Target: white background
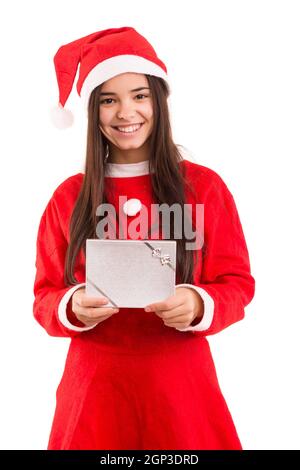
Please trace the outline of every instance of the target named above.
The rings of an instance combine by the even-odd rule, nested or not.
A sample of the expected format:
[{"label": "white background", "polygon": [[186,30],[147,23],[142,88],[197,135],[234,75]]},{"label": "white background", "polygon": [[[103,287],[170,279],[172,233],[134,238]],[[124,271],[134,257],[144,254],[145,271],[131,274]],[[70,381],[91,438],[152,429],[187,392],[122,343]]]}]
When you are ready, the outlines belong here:
[{"label": "white background", "polygon": [[49,337],[32,316],[36,233],[41,215],[55,188],[67,177],[83,170],[85,154],[86,116],[75,87],[66,105],[75,115],[74,128],[63,131],[55,129],[50,122],[48,112],[58,101],[58,92],[52,57],[60,46],[93,32],[112,27],[133,26],[150,41],[167,66],[172,86],[170,104],[174,141],[190,149],[196,161],[217,171],[225,181],[235,198],[249,249],[252,271],[256,281],[256,296],[247,308],[244,320],[209,338],[221,386],[245,449],[300,449],[299,374],[299,173],[300,69],[299,65],[300,25],[299,2],[286,0],[216,1],[116,1],[112,2],[88,1],[29,1],[7,1],[1,12],[1,210],[1,351],[0,448],[5,449],[46,449],[55,403],[55,392],[63,370],[69,339]]}]

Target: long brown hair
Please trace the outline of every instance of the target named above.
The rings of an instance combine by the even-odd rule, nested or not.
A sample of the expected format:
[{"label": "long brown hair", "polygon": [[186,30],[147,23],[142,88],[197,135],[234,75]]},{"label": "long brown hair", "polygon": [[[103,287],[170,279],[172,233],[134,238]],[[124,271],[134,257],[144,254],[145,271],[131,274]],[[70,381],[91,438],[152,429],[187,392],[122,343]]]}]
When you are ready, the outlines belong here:
[{"label": "long brown hair", "polygon": [[[96,226],[100,219],[96,214],[97,207],[106,201],[104,192],[105,156],[108,141],[99,129],[99,109],[101,84],[91,92],[88,108],[87,143],[85,169],[83,183],[73,211],[70,223],[70,240],[66,254],[64,277],[66,285],[73,285],[78,282],[74,276],[74,268],[77,255],[82,248],[85,254],[85,243],[87,238],[98,238],[96,234]],[[179,165],[183,158],[177,146],[173,141],[167,99],[170,93],[169,85],[161,78],[150,75],[145,75],[148,81],[153,102],[153,129],[149,137],[150,141],[149,167],[151,180],[152,194],[156,204],[166,203],[170,206],[175,203],[180,204],[182,208],[182,224],[190,223],[192,228],[192,220],[186,220],[186,213],[183,206],[185,202],[185,184],[184,165]],[[176,265],[178,280],[182,283],[193,283],[194,257],[193,250],[185,250],[186,239],[184,230],[181,239],[176,239],[177,247],[177,256]],[[170,216],[170,239],[174,239],[174,219]]]}]

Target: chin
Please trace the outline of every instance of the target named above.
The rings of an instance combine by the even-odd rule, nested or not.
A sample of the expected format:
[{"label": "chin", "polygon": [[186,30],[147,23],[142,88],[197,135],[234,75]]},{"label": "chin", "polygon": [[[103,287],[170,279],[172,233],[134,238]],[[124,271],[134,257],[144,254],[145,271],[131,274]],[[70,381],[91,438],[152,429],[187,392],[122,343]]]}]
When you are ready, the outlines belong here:
[{"label": "chin", "polygon": [[132,139],[132,141],[128,141],[130,140],[129,138],[127,143],[125,140],[125,142],[120,139],[121,140],[116,141],[115,145],[116,145],[121,148],[138,148],[145,144],[145,143],[148,139],[148,136],[146,137],[143,136],[137,139]]},{"label": "chin", "polygon": [[121,145],[123,144],[118,145],[118,148],[121,150],[130,150],[137,149],[141,148],[144,144],[144,142],[140,143],[140,144],[138,143],[134,144],[133,142],[132,144],[128,143],[127,145]]}]

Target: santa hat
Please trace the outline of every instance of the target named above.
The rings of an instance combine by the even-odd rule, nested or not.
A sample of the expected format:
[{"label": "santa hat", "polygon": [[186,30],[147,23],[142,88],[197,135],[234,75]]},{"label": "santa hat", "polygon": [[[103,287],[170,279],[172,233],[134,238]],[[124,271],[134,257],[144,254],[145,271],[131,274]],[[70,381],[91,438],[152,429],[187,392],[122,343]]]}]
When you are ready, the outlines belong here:
[{"label": "santa hat", "polygon": [[84,106],[87,111],[90,93],[98,86],[107,80],[122,73],[131,72],[153,75],[164,79],[170,86],[167,74],[167,69],[164,63],[158,58],[154,49],[149,42],[132,27],[121,27],[108,29],[96,32],[60,47],[54,57],[54,62],[59,92],[59,102],[57,107],[52,110],[51,115],[52,121],[56,127],[63,129],[71,126],[73,122],[72,112],[63,108],[71,92],[77,71],[78,65],[80,63],[79,75],[76,88],[79,95],[84,101]]}]

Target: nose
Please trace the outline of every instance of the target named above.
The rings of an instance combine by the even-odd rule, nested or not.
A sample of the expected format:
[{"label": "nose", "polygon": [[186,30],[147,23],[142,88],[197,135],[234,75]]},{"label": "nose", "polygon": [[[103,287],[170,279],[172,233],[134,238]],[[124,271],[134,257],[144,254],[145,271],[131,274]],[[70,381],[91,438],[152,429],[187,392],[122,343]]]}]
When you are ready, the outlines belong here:
[{"label": "nose", "polygon": [[117,111],[117,116],[120,120],[121,119],[129,120],[133,118],[135,114],[134,107],[134,103],[124,102],[119,105],[118,113]]}]

